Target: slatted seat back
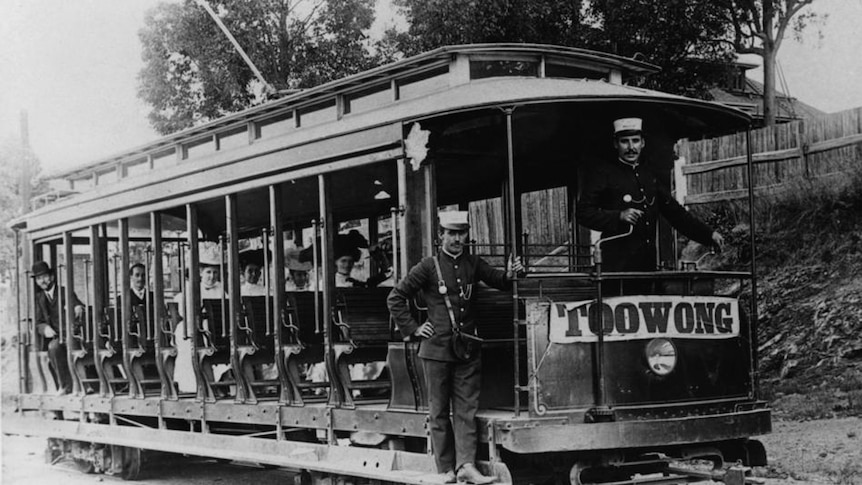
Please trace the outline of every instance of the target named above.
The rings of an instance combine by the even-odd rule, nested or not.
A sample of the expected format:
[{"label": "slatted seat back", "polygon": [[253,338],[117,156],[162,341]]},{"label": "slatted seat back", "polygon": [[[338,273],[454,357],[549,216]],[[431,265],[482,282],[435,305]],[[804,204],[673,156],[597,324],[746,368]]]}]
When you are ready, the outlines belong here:
[{"label": "slatted seat back", "polygon": [[477,325],[478,335],[484,339],[511,339],[513,335],[512,327],[513,321],[513,300],[511,291],[503,291],[492,288],[480,283],[474,289],[472,305]]},{"label": "slatted seat back", "polygon": [[273,301],[272,297],[262,296],[244,296],[241,298],[243,307],[243,320],[240,325],[251,329],[251,336],[245,331],[239,332],[240,339],[239,340],[240,345],[254,343],[258,346],[265,347],[271,343],[271,333],[267,319],[267,299],[269,300],[270,312],[274,312]]},{"label": "slatted seat back", "polygon": [[[299,338],[305,345],[323,343],[323,335],[322,326],[319,332],[315,329],[315,292],[301,291],[286,292],[286,302],[288,307],[285,311],[285,318],[289,318],[293,319],[293,323],[299,330]],[[317,292],[318,300],[318,308],[322,310],[322,294]]]},{"label": "slatted seat back", "polygon": [[340,288],[337,292],[343,306],[343,321],[349,328],[350,339],[357,343],[363,342],[368,343],[385,343],[393,340],[393,332],[386,300],[392,288],[381,287],[379,288]]},{"label": "slatted seat back", "polygon": [[222,315],[222,301],[219,299],[205,299],[202,301],[201,320],[201,327],[208,331],[207,340],[199,342],[199,345],[211,345],[220,349],[225,348],[229,348],[230,344],[229,317],[229,302],[225,302],[225,309],[226,313]]}]

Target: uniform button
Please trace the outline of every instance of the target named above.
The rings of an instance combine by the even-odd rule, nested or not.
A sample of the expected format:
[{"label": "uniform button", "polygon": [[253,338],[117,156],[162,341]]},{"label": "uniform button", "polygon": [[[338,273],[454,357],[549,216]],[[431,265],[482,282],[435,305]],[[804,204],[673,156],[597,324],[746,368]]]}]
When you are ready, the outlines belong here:
[{"label": "uniform button", "polygon": [[461,281],[461,279],[460,278],[456,278],[456,280],[459,284]]},{"label": "uniform button", "polygon": [[457,265],[458,264],[454,265],[454,269],[458,269],[460,267]]},{"label": "uniform button", "polygon": [[464,312],[464,308],[460,308],[460,311],[463,312]]}]

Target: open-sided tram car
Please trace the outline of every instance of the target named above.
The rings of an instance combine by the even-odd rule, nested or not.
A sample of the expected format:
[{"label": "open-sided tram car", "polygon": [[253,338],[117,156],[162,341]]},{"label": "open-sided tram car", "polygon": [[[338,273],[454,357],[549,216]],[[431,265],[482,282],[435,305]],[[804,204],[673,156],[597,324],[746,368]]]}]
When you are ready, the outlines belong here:
[{"label": "open-sided tram car", "polygon": [[[298,481],[324,481],[334,477],[394,483],[432,483],[436,478],[428,449],[427,394],[416,342],[402,340],[391,326],[385,302],[389,287],[335,288],[332,257],[337,234],[356,229],[370,242],[360,267],[367,277],[391,267],[395,281],[435,247],[437,211],[452,206],[471,211],[473,249],[499,267],[510,251],[522,255],[530,271],[509,293],[476,288],[484,347],[479,460],[501,482],[685,481],[701,477],[736,479],[718,469],[702,474],[680,472],[669,460],[704,459],[717,463],[765,464],[765,449],[750,437],[770,432],[770,410],[756,394],[754,326],[733,288],[754,284],[753,273],[669,269],[653,273],[602,273],[594,260],[595,239],[574,220],[578,169],[611,156],[611,120],[627,115],[645,119],[648,156],[669,181],[677,139],[748,130],[749,116],[725,106],[627,86],[627,80],[656,71],[652,65],[607,54],[552,46],[499,44],[442,48],[242,111],[62,175],[76,194],[33,211],[13,222],[22,255],[18,273],[21,378],[15,418],[4,423],[4,431],[49,436],[51,458],[70,457],[92,469],[134,478],[140,469],[141,450],[157,450],[283,466],[301,470]],[[85,318],[76,320],[70,307],[60,314],[75,391],[60,396],[33,322],[35,291],[27,270],[39,259],[51,263],[64,295],[76,294],[86,305]],[[285,251],[302,245],[314,264],[312,291],[285,291]],[[240,250],[263,249],[266,297],[240,294]],[[198,268],[203,252],[216,248],[224,281],[222,294],[202,298]],[[127,269],[137,261],[146,264],[151,303],[132,307]],[[659,258],[666,268],[679,268],[674,234],[664,226],[658,228]],[[180,372],[194,376],[192,388],[180,386]],[[601,298],[600,287],[613,287],[617,296]],[[320,367],[327,370],[323,379],[311,376]]]}]

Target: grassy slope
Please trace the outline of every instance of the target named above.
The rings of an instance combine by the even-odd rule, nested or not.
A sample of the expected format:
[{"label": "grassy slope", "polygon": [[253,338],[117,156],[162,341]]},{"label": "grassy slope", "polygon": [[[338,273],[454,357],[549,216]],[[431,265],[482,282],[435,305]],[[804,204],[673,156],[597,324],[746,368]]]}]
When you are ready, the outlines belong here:
[{"label": "grassy slope", "polygon": [[[771,197],[759,197],[755,205],[756,245],[758,269],[759,333],[760,374],[763,396],[772,401],[778,418],[803,419],[862,414],[862,243],[862,168],[859,173],[847,175],[839,181],[795,184],[792,189]],[[724,267],[743,267],[751,259],[746,242],[750,235],[747,223],[747,208],[728,204],[712,208],[708,217],[730,235],[731,244],[722,261]]]}]

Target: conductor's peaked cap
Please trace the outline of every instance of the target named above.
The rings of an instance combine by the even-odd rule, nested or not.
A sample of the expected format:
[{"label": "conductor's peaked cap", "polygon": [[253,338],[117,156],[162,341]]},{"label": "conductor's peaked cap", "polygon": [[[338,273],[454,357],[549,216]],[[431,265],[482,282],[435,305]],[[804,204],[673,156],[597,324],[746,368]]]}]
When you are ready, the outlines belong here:
[{"label": "conductor's peaked cap", "polygon": [[439,223],[441,228],[452,230],[467,230],[470,226],[469,224],[468,211],[448,211],[439,213]]},{"label": "conductor's peaked cap", "polygon": [[614,135],[621,135],[639,133],[642,131],[642,119],[638,118],[622,118],[616,120],[613,122],[614,128]]}]

